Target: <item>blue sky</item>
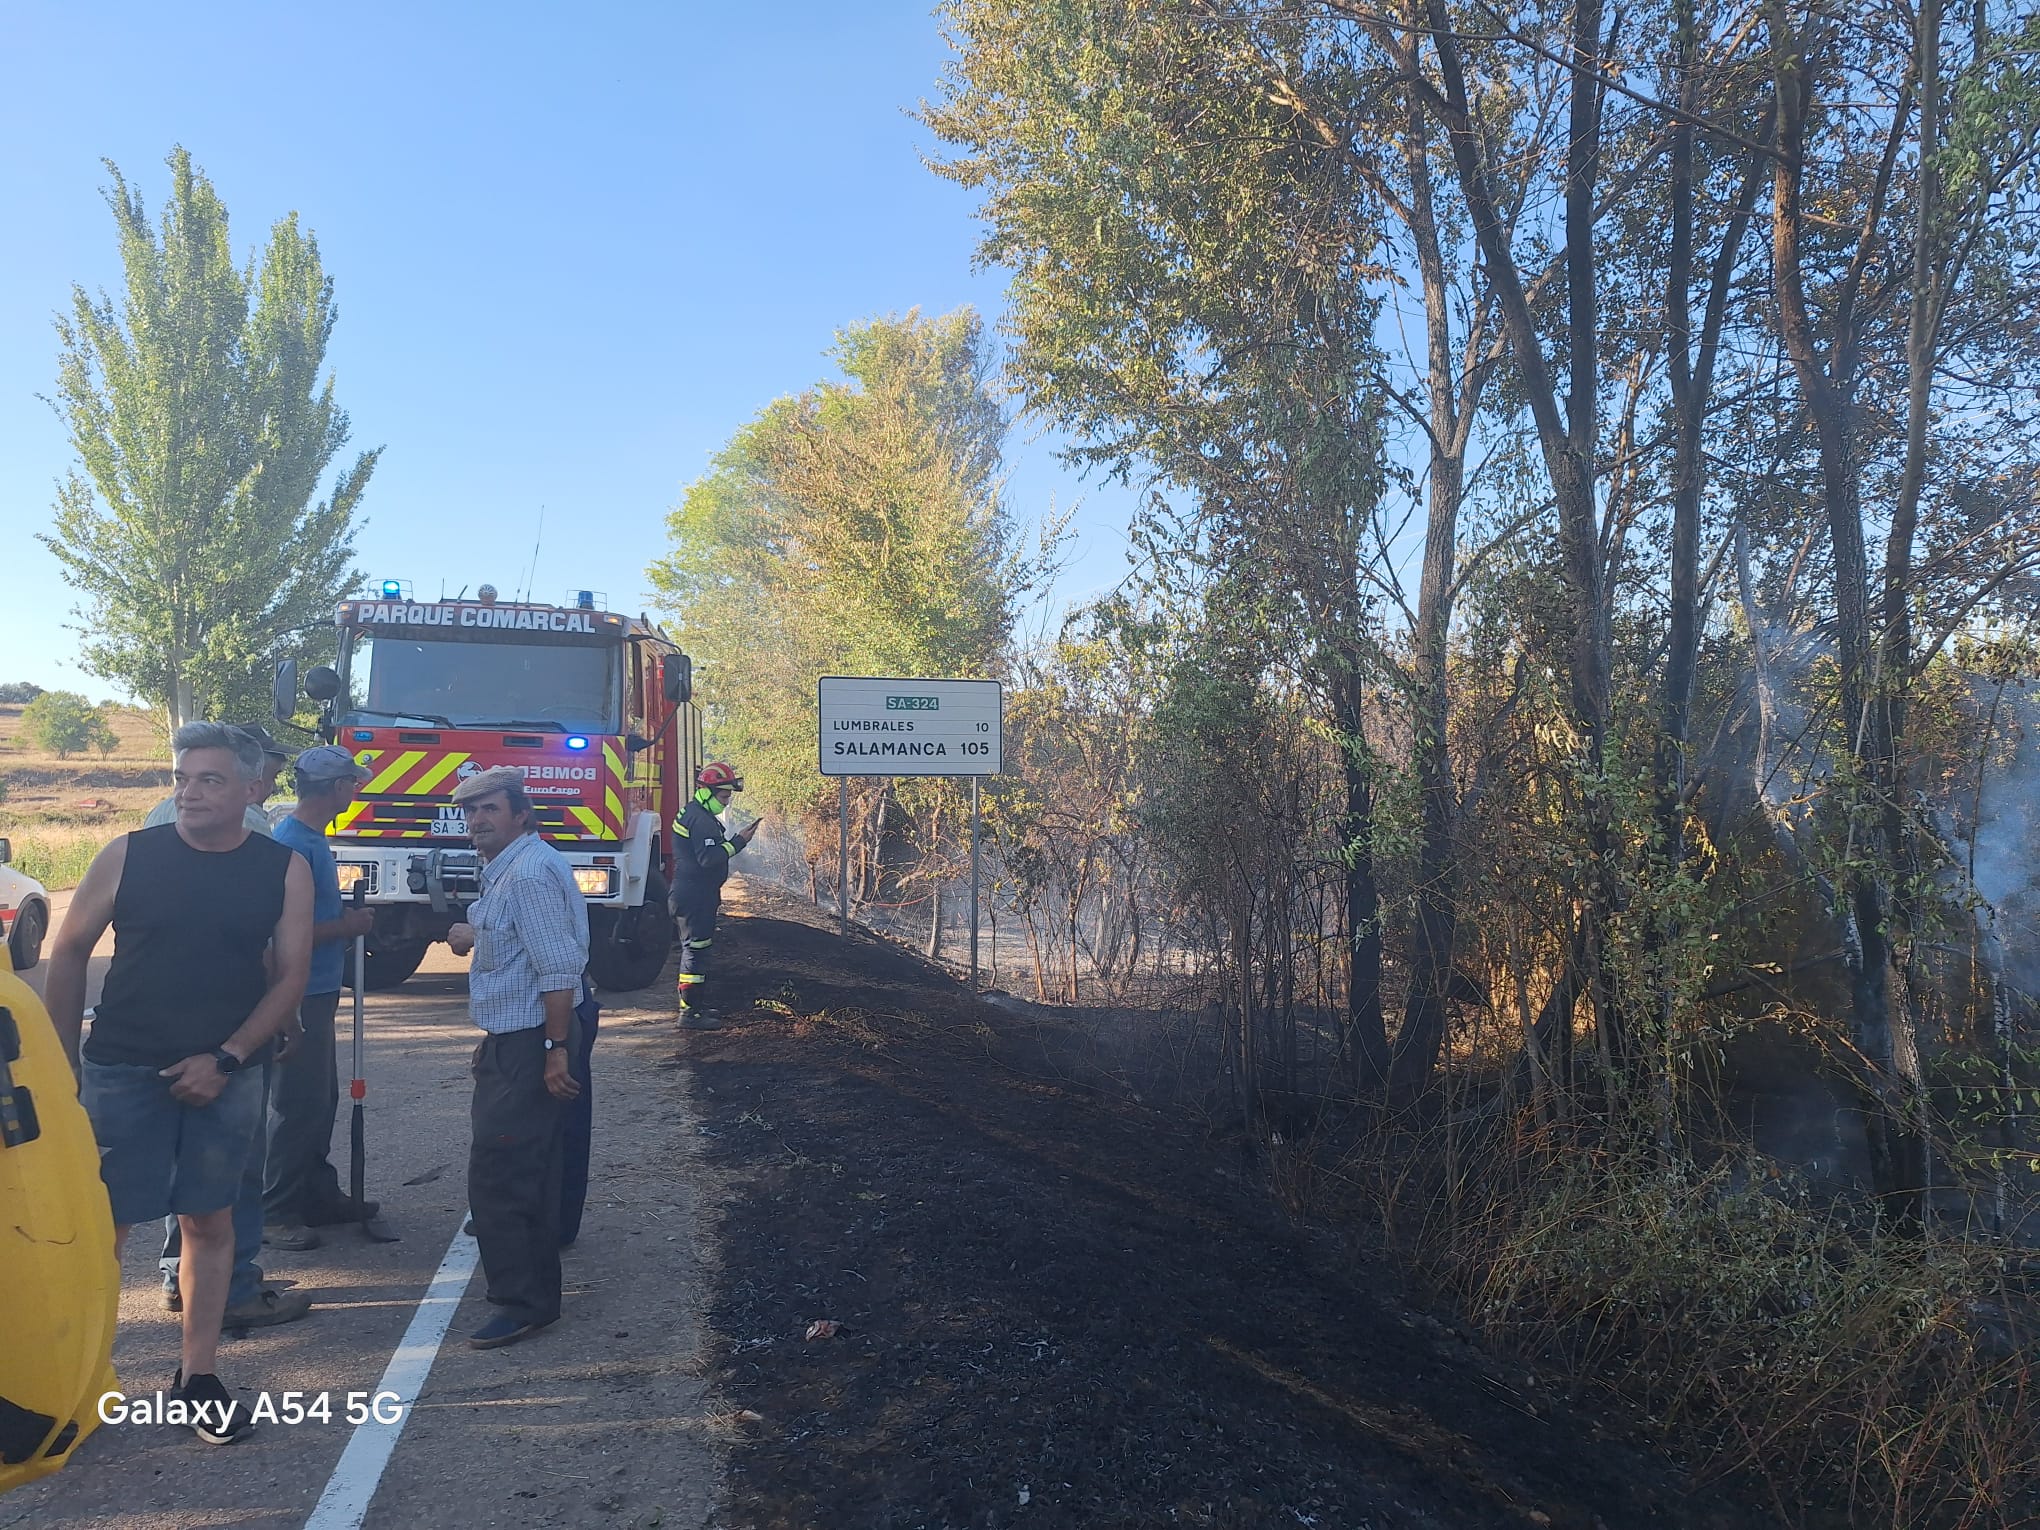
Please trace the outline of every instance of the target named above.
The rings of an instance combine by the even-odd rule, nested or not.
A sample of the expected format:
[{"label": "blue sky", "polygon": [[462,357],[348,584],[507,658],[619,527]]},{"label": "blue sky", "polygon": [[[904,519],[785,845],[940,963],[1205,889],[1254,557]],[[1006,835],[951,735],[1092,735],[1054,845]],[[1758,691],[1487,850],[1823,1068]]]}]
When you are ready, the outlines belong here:
[{"label": "blue sky", "polygon": [[[317,234],[341,312],[329,362],[358,447],[384,445],[357,545],[366,574],[409,579],[419,593],[522,581],[544,513],[535,598],[593,586],[621,610],[643,603],[643,567],[663,549],[663,516],[733,430],[771,399],[827,375],[823,352],[843,322],[909,308],[1002,310],[1003,274],[972,271],[973,200],[921,165],[932,139],[907,113],[934,88],[948,51],[922,3],[719,5],[356,4],[336,10],[251,4],[101,5],[0,0],[0,199],[11,231],[0,251],[0,679],[111,693],[75,667],[71,592],[33,533],[47,527],[55,484],[72,462],[62,425],[46,405],[58,354],[51,322],[74,284],[114,288],[119,270],[101,160],[110,159],[159,208],[172,144],[187,146],[226,202],[243,252],[291,209]],[[1081,499],[1074,556],[1055,596],[1066,601],[1114,584],[1125,572],[1127,490],[1078,480],[1023,421],[1009,453],[1011,509],[1022,524]]]}]

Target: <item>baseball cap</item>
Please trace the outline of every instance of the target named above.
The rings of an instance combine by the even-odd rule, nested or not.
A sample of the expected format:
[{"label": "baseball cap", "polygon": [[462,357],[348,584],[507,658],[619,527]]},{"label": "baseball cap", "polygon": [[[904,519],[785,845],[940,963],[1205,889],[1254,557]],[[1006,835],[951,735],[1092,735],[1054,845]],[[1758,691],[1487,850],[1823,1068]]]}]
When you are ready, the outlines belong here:
[{"label": "baseball cap", "polygon": [[238,731],[250,737],[256,741],[265,755],[280,760],[288,760],[290,756],[288,751],[280,745],[262,724],[240,724],[235,726]]},{"label": "baseball cap", "polygon": [[350,779],[363,783],[371,778],[372,772],[357,762],[345,748],[335,745],[322,745],[305,750],[296,757],[293,770],[299,780],[337,781]]}]

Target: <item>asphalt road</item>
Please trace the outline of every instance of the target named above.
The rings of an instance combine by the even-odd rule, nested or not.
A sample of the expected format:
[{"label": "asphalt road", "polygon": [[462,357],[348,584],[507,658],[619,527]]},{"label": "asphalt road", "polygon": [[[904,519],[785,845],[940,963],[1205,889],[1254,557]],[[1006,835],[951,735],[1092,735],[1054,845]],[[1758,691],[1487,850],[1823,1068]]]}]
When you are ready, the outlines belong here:
[{"label": "asphalt road", "polygon": [[[73,894],[71,890],[51,892],[51,932],[44,942],[42,958],[35,967],[19,975],[39,996],[43,996],[50,965],[49,954],[56,930],[60,928],[65,917]],[[102,936],[89,961],[85,1003],[88,1008],[96,1004],[112,954],[114,937],[110,930]]]},{"label": "asphalt road", "polygon": [[[309,1292],[316,1302],[309,1319],[222,1343],[221,1378],[251,1404],[265,1391],[281,1412],[289,1390],[309,1409],[324,1395],[332,1420],[266,1424],[242,1444],[208,1448],[182,1427],[125,1424],[101,1426],[59,1474],[0,1498],[0,1527],[303,1527],[334,1479],[372,1493],[364,1516],[321,1514],[317,1527],[703,1525],[714,1495],[723,1431],[700,1378],[701,1306],[712,1254],[698,1206],[708,1199],[684,1063],[663,986],[606,1004],[595,1060],[596,1132],[587,1216],[579,1243],[565,1254],[565,1317],[521,1346],[478,1353],[462,1342],[488,1316],[479,1278],[471,1279],[443,1339],[410,1357],[429,1374],[396,1411],[403,1423],[366,1422],[346,1464],[349,1394],[372,1398],[442,1261],[463,1251],[470,1052],[477,1036],[465,1019],[465,963],[439,946],[409,985],[368,999],[367,1099],[368,1188],[403,1241],[377,1246],[342,1228],[311,1253],[264,1252],[267,1277]],[[177,1362],[177,1320],[162,1307],[154,1240],[136,1228],[127,1247],[115,1366],[125,1392],[146,1397],[169,1385]],[[345,1182],[349,1125],[344,1088],[334,1156]],[[348,1077],[352,1010],[343,993],[341,1070]],[[378,1477],[373,1459],[394,1430],[394,1444]]]}]

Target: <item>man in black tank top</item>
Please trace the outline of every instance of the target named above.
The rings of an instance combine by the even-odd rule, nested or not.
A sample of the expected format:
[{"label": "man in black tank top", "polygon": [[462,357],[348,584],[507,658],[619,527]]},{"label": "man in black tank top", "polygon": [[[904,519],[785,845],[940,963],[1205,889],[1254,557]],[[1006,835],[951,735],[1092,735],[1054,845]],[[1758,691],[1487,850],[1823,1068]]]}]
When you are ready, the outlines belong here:
[{"label": "man in black tank top", "polygon": [[[248,1414],[213,1372],[235,1246],[231,1214],[262,1105],[258,1079],[242,1068],[293,1016],[306,980],[312,941],[312,890],[308,868],[289,848],[250,832],[243,818],[263,771],[260,747],[243,733],[212,723],[180,727],[174,739],[176,822],[126,835],[102,849],[77,890],[50,958],[46,995],[53,1022],[80,1077],[81,1095],[97,1136],[118,1248],[132,1224],[175,1213],[182,1231],[183,1359],[170,1393],[202,1441],[230,1444],[249,1429]],[[89,1037],[79,1049],[88,957],[110,924],[116,943]]]}]

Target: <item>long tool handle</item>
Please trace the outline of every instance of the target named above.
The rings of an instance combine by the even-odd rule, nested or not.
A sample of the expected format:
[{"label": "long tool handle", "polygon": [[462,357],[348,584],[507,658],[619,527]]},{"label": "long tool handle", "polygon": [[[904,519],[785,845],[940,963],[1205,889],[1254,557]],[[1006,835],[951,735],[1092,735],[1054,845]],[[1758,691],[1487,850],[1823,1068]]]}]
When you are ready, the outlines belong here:
[{"label": "long tool handle", "polygon": [[[352,1108],[350,1154],[350,1191],[357,1213],[365,1213],[364,1028],[364,999],[366,968],[366,942],[364,934],[354,938],[353,1027],[352,1075],[350,1085]],[[364,906],[366,888],[365,879],[355,884],[353,899],[356,909]]]}]

